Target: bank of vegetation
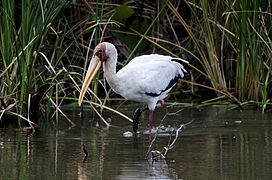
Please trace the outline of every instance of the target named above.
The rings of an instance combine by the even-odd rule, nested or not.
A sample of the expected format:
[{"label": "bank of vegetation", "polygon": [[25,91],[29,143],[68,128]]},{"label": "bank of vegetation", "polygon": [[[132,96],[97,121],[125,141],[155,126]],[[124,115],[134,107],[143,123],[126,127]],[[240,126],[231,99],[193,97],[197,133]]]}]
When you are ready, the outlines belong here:
[{"label": "bank of vegetation", "polygon": [[[267,0],[262,1],[234,0],[196,1],[192,0],[168,1],[159,0],[155,1],[74,1],[59,0],[21,1],[9,0],[11,1],[1,1],[0,6],[0,68],[0,119],[9,123],[13,118],[18,125],[25,122],[34,128],[38,122],[38,111],[42,114],[53,113],[62,113],[59,108],[61,104],[76,102],[86,68],[94,47],[101,41],[108,41],[116,45],[119,53],[119,59],[118,70],[132,58],[141,54],[159,53],[187,59],[190,63],[186,68],[188,72],[186,76],[175,88],[169,98],[180,101],[184,98],[199,99],[203,100],[200,106],[222,103],[231,104],[233,108],[242,108],[247,105],[252,105],[264,112],[271,110],[271,104],[272,30],[272,19],[271,2]],[[103,73],[100,73],[90,88],[89,99],[92,99],[93,105],[105,106],[109,100],[117,100],[121,98],[113,93],[103,80]]]}]

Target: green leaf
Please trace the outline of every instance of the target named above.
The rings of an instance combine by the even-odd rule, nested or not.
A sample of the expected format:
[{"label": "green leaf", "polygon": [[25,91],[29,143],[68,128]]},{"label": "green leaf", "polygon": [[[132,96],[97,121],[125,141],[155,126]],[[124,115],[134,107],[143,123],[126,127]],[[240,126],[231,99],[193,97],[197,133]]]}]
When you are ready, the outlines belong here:
[{"label": "green leaf", "polygon": [[[119,27],[117,26],[113,26],[110,28],[113,35],[114,36],[120,40],[125,44],[131,49],[133,49],[137,44],[141,38],[140,36],[129,30],[129,28],[131,28],[143,34],[147,30],[149,26],[147,20],[139,16],[139,14],[135,13],[133,9],[129,7],[124,5],[121,5],[117,7],[116,6],[114,14],[112,18],[113,20],[118,22],[124,25]],[[143,40],[141,44],[137,50],[137,52],[142,52],[147,46],[149,41]]]}]

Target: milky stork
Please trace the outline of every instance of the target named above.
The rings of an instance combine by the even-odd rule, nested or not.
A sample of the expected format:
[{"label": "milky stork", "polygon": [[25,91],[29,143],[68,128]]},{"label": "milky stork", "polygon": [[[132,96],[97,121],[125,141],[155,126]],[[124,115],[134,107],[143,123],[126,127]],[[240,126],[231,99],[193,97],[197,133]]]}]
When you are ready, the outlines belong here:
[{"label": "milky stork", "polygon": [[116,73],[117,56],[118,56],[116,48],[113,44],[106,42],[102,42],[96,46],[82,87],[78,101],[79,107],[81,104],[85,93],[91,82],[100,68],[101,64],[103,64],[103,68],[106,79],[112,90],[126,99],[138,102],[146,103],[148,107],[146,108],[138,108],[135,112],[133,119],[133,129],[136,134],[137,131],[139,118],[142,112],[149,109],[149,132],[151,133],[153,112],[157,106],[158,108],[164,104],[164,98],[167,97],[168,93],[180,78],[184,77],[185,70],[182,63],[189,63],[182,59],[157,54],[143,55],[133,59],[124,67]]}]

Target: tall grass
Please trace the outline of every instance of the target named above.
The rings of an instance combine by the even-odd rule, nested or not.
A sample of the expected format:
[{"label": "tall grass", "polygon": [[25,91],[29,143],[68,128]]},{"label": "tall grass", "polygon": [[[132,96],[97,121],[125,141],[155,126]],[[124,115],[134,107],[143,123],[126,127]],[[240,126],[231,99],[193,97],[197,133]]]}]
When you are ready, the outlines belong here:
[{"label": "tall grass", "polygon": [[271,48],[271,22],[272,18],[271,13],[271,3],[268,1],[250,1],[244,0],[242,1],[229,1],[228,5],[228,11],[224,11],[224,16],[229,16],[230,18],[227,27],[232,31],[234,31],[236,43],[235,47],[236,65],[236,76],[235,91],[240,100],[244,101],[249,100],[253,100],[264,105],[269,101],[271,94],[271,86],[269,85],[271,81],[271,57],[272,53]]},{"label": "tall grass", "polygon": [[[246,104],[252,103],[263,108],[270,104],[271,89],[270,85],[271,79],[271,5],[270,1],[249,1],[245,0],[239,1],[226,0],[222,1],[204,1],[193,1],[177,1],[173,2],[169,1],[133,3],[128,1],[127,5],[131,5],[137,16],[142,16],[151,23],[153,23],[150,34],[145,34],[137,30],[120,20],[118,23],[122,30],[122,36],[132,35],[147,39],[155,48],[135,53],[134,48],[129,49],[129,53],[125,54],[127,47],[122,46],[118,40],[118,36],[114,36],[114,31],[110,28],[106,29],[105,34],[110,35],[109,39],[119,45],[120,57],[133,57],[133,54],[160,53],[165,53],[184,58],[189,59],[192,73],[191,84],[213,90],[215,95],[223,99],[229,99],[240,107]],[[115,13],[115,7],[105,3],[99,5],[101,9],[97,11],[98,6],[96,1],[96,14],[100,15],[99,19],[105,22],[113,23],[109,14]],[[162,4],[168,4],[167,8],[159,15],[159,19],[154,23],[154,19],[161,9],[155,7]],[[120,68],[127,63],[119,63]],[[93,6],[95,2],[91,3],[88,4]],[[103,17],[100,12],[104,12]]]},{"label": "tall grass", "polygon": [[[14,104],[14,112],[24,115],[29,114],[30,105],[28,100],[30,96],[38,102],[43,96],[49,84],[48,79],[53,78],[53,73],[46,73],[49,71],[51,72],[55,72],[52,65],[45,55],[47,49],[46,44],[48,31],[53,31],[51,26],[67,2],[65,0],[51,1],[33,1],[29,0],[18,2],[14,0],[2,1],[0,5],[1,6],[0,31],[1,38],[0,43],[0,50],[1,54],[0,58],[3,63],[0,76],[1,79],[0,92],[1,90],[2,108]],[[33,104],[33,108],[37,107],[37,104]],[[28,95],[32,95],[36,93],[35,97]],[[48,67],[48,71],[45,68]]]},{"label": "tall grass", "polygon": [[[17,4],[15,0],[1,1],[0,34],[0,62],[1,66],[0,77],[0,99],[1,105],[0,119],[4,111],[12,111],[23,117],[27,117],[38,105],[41,100],[48,100],[55,107],[56,112],[60,111],[59,106],[63,100],[71,100],[76,97],[85,72],[88,61],[94,47],[101,41],[109,41],[116,45],[119,55],[118,69],[122,68],[131,58],[143,54],[157,53],[170,55],[187,59],[191,63],[186,68],[190,71],[184,81],[191,86],[181,84],[174,89],[175,93],[190,92],[194,95],[199,94],[209,100],[209,104],[216,100],[226,99],[236,104],[240,107],[246,104],[255,104],[264,110],[271,105],[271,59],[272,55],[271,28],[272,17],[270,1],[250,1],[246,0],[236,1],[232,0],[198,1],[193,0],[179,1],[129,1],[122,5],[106,1],[74,1],[67,6],[66,0],[52,1],[54,0],[23,1]],[[94,106],[98,104],[103,107],[108,99],[113,99],[114,94],[108,89],[101,72],[95,80],[89,92],[100,103],[92,102]],[[105,97],[104,103],[99,97]],[[209,89],[204,93],[203,88]],[[206,95],[207,92],[213,96]],[[42,106],[46,112],[46,107]]]},{"label": "tall grass", "polygon": [[268,98],[271,88],[269,85],[271,80],[271,57],[272,53],[271,48],[271,22],[272,18],[271,14],[267,14],[267,12],[271,12],[271,7],[268,2],[254,1],[248,1],[244,0],[244,1],[233,3],[233,7],[231,7],[231,11],[225,13],[231,13],[232,22],[236,24],[237,32],[237,51],[236,82],[236,92],[238,93],[241,100],[247,100],[252,99],[256,101],[267,102]]},{"label": "tall grass", "polygon": [[209,79],[211,84],[215,89],[227,92],[242,102],[252,100],[258,105],[264,106],[270,101],[271,91],[271,57],[272,53],[271,48],[271,3],[268,1],[246,1],[248,0],[236,1],[229,0],[221,1],[186,1],[187,4],[191,11],[192,17],[190,22],[197,31],[192,31],[173,6],[171,9],[180,20],[180,24],[184,26],[194,45],[198,50],[199,62],[205,71]]}]

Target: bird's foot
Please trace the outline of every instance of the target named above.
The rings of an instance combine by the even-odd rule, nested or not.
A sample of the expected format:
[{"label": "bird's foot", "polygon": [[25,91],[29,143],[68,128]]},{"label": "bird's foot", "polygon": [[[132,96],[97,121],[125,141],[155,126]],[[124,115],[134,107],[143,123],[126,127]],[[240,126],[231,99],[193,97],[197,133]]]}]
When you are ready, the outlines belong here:
[{"label": "bird's foot", "polygon": [[148,110],[148,108],[137,108],[134,114],[133,119],[133,129],[135,133],[136,133],[138,129],[138,125],[140,117],[142,113],[142,112]]},{"label": "bird's foot", "polygon": [[159,100],[156,106],[157,107],[162,107],[164,104],[164,100]]}]

